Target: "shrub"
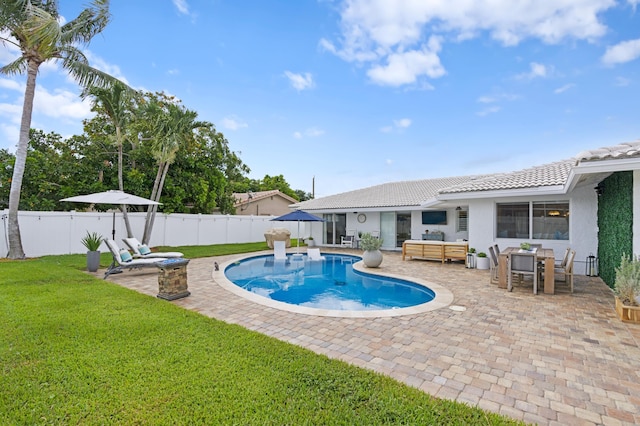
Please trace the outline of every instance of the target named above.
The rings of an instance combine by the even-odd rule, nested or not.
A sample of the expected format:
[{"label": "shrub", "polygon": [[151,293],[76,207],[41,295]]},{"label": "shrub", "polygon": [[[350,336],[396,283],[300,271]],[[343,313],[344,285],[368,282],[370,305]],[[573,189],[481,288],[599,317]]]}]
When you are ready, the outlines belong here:
[{"label": "shrub", "polygon": [[81,239],[82,244],[86,247],[88,251],[98,251],[99,248],[104,239],[101,235],[96,232],[91,233],[90,234],[88,230],[86,236]]},{"label": "shrub", "polygon": [[638,306],[637,298],[640,294],[640,261],[625,254],[623,254],[620,265],[615,269],[616,273],[616,277],[614,285],[614,292],[622,302],[624,305]]},{"label": "shrub", "polygon": [[379,250],[383,243],[383,239],[374,237],[369,233],[364,233],[360,240],[360,247],[365,251],[372,251]]},{"label": "shrub", "polygon": [[482,258],[486,258],[487,256],[488,255],[484,252],[479,252],[477,255],[477,257]]}]

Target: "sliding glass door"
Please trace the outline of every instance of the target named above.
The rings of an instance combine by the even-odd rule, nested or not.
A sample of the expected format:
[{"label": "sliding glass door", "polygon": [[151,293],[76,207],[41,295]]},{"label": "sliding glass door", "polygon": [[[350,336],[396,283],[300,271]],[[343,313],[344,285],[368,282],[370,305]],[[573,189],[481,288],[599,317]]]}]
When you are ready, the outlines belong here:
[{"label": "sliding glass door", "polygon": [[323,225],[324,229],[323,236],[323,243],[329,245],[340,244],[341,240],[341,237],[346,235],[346,214],[323,214],[323,218],[325,221]]}]

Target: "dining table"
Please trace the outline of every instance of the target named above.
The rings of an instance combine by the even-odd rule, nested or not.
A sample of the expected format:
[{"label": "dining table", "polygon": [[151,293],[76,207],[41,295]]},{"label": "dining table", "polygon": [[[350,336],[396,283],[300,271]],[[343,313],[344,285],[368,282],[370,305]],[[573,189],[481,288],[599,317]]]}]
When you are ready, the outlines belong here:
[{"label": "dining table", "polygon": [[[552,271],[549,273],[544,273],[544,280],[543,282],[545,294],[555,294],[555,275],[554,271],[555,267],[555,258],[553,249],[547,248],[536,248],[536,254],[537,260],[544,263],[544,271]],[[522,249],[518,247],[508,247],[501,251],[498,258],[498,284],[499,288],[507,289],[508,273],[508,263],[510,254],[522,252]]]}]

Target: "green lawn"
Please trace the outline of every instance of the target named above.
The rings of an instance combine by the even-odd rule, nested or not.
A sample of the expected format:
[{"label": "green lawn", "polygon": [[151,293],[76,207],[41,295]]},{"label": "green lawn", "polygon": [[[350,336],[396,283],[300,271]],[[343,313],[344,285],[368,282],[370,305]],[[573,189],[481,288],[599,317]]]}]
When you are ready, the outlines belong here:
[{"label": "green lawn", "polygon": [[[384,376],[334,360],[260,334],[179,308],[170,303],[129,290],[82,272],[85,262],[84,255],[46,257],[23,261],[0,261],[0,424],[234,424],[287,425],[296,424],[343,425],[406,424],[518,424],[508,419],[457,403],[436,399]],[[193,257],[254,251],[266,248],[265,243],[200,247],[170,247]],[[103,267],[109,263],[109,256],[102,257]]]}]

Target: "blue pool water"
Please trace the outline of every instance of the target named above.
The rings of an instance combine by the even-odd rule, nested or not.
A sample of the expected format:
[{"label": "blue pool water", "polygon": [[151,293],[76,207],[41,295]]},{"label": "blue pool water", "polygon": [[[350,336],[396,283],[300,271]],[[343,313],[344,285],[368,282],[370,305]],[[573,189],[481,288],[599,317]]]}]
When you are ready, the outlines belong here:
[{"label": "blue pool water", "polygon": [[334,254],[323,254],[325,260],[309,261],[306,255],[288,255],[286,260],[276,261],[272,255],[254,257],[242,260],[228,266],[225,271],[226,277],[234,284],[246,290],[273,300],[301,306],[320,309],[358,311],[395,309],[419,305],[433,300],[435,293],[427,287],[404,280],[379,276],[358,272],[353,269],[353,264],[361,259],[355,256]]}]

